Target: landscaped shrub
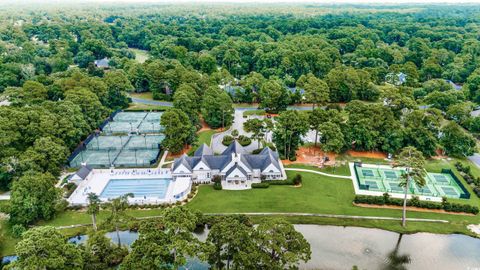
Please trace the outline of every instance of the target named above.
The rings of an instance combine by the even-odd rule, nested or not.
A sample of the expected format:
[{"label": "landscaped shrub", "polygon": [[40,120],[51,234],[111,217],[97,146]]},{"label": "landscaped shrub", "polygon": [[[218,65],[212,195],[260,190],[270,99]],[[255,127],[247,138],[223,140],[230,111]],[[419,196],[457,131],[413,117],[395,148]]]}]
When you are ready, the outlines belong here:
[{"label": "landscaped shrub", "polygon": [[238,138],[238,142],[243,146],[247,146],[251,144],[251,139],[249,137],[242,135],[241,134]]},{"label": "landscaped shrub", "polygon": [[302,176],[300,174],[296,174],[294,178],[293,179],[293,184],[296,185],[300,185],[302,182]]},{"label": "landscaped shrub", "polygon": [[267,188],[269,187],[269,183],[267,182],[263,182],[259,183],[252,183],[251,187],[254,188]]},{"label": "landscaped shrub", "polygon": [[269,185],[294,185],[293,179],[287,179],[285,180],[264,180],[264,181],[269,183]]},{"label": "landscaped shrub", "polygon": [[64,192],[64,197],[67,198],[70,196],[77,187],[76,183],[70,182],[65,185],[64,186],[65,194]]},{"label": "landscaped shrub", "polygon": [[221,176],[219,175],[214,175],[212,179],[212,182],[216,183],[220,183],[221,181]]},{"label": "landscaped shrub", "polygon": [[472,185],[473,190],[477,197],[480,197],[480,178],[476,177],[472,174],[470,166],[466,165],[464,165],[460,162],[456,162],[455,165],[456,169],[460,172],[460,174],[471,187]]},{"label": "landscaped shrub", "polygon": [[222,144],[226,146],[229,146],[232,142],[233,144],[234,138],[232,136],[226,135],[225,135],[222,140]]},{"label": "landscaped shrub", "polygon": [[11,233],[15,238],[20,238],[25,231],[27,231],[27,230],[23,225],[17,224],[12,226]]},{"label": "landscaped shrub", "polygon": [[231,136],[233,136],[234,138],[238,136],[239,134],[238,130],[234,129],[233,131],[232,129]]},{"label": "landscaped shrub", "polygon": [[[461,212],[475,214],[475,215],[479,213],[479,209],[478,207],[467,204],[450,203],[444,198],[442,199],[442,203],[427,201],[423,201],[419,200],[417,196],[413,196],[411,200],[407,200],[407,206],[411,206],[420,208],[431,209],[442,209],[448,212]],[[403,206],[403,199],[391,198],[388,196],[374,196],[360,195],[356,195],[354,199],[354,203],[359,204],[385,205]]]},{"label": "landscaped shrub", "polygon": [[215,184],[214,182],[213,188],[216,190],[222,190],[222,186],[221,183],[217,182]]},{"label": "landscaped shrub", "polygon": [[252,154],[256,154],[255,155],[260,153],[263,149],[259,148],[260,149],[256,149],[252,151]]}]

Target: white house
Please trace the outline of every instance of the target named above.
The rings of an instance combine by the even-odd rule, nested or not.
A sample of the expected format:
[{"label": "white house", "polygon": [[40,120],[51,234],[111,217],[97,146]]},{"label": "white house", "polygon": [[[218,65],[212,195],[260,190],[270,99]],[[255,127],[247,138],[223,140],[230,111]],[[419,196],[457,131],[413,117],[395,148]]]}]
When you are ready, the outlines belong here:
[{"label": "white house", "polygon": [[236,140],[220,155],[214,155],[212,149],[204,144],[198,149],[192,157],[185,155],[179,158],[175,159],[172,169],[172,176],[174,179],[178,177],[189,177],[195,183],[211,183],[213,177],[217,175],[221,177],[222,188],[234,190],[250,189],[252,183],[260,183],[262,179],[266,181],[271,180],[286,180],[286,174],[277,152],[267,147],[262,150],[259,154],[248,154],[242,146]]}]

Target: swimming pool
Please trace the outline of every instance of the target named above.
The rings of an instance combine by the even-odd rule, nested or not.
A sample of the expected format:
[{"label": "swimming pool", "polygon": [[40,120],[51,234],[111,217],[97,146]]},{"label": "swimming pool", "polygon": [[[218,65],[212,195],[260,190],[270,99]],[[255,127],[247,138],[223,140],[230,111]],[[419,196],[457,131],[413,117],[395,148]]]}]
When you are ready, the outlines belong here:
[{"label": "swimming pool", "polygon": [[125,194],[129,193],[133,193],[135,198],[143,199],[146,198],[151,198],[164,199],[170,183],[171,179],[110,179],[108,183],[103,190],[100,195],[101,198],[108,199],[116,198]]}]

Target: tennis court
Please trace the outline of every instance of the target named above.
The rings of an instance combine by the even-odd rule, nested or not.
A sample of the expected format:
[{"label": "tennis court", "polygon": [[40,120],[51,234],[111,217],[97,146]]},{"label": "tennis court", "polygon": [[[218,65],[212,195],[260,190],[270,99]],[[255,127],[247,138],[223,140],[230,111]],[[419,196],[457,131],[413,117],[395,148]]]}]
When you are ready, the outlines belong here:
[{"label": "tennis court", "polygon": [[108,122],[102,130],[104,134],[136,133],[161,133],[163,129],[160,123],[162,112],[119,112],[113,117],[113,121]]},{"label": "tennis court", "polygon": [[110,167],[113,162],[120,152],[120,150],[83,150],[70,161],[70,167],[80,167],[83,162],[93,167]]},{"label": "tennis court", "polygon": [[123,149],[118,155],[115,160],[113,164],[116,166],[120,166],[133,167],[140,166],[144,167],[145,166],[149,166],[156,162],[157,157],[159,152],[158,149],[154,150],[133,150]]},{"label": "tennis court", "polygon": [[90,150],[112,150],[117,149],[119,150],[123,148],[126,143],[129,139],[129,136],[96,136],[87,144],[86,148]]},{"label": "tennis court", "polygon": [[82,145],[74,152],[78,154],[69,158],[71,167],[79,167],[83,162],[94,167],[101,167],[120,166],[124,167],[149,166],[157,160],[160,149],[160,146],[165,136],[161,133],[163,129],[160,123],[162,112],[119,112],[113,116],[113,120],[109,122],[103,127],[101,135],[93,136],[86,145]]},{"label": "tennis court", "polygon": [[[397,193],[404,194],[404,188],[401,184],[401,176],[405,171],[401,169],[389,168],[371,165],[367,165],[363,164],[362,166],[355,166],[355,169],[360,189],[365,190],[382,192]],[[408,194],[430,196],[437,197],[462,198],[466,195],[463,187],[448,173],[433,173],[427,172],[425,180],[426,180],[426,184],[421,187],[411,183],[408,189]]]},{"label": "tennis court", "polygon": [[149,149],[158,149],[160,144],[163,140],[165,136],[163,135],[140,135],[138,136],[131,136],[127,143],[125,144],[124,148],[126,149],[133,150],[138,149],[136,150]]}]

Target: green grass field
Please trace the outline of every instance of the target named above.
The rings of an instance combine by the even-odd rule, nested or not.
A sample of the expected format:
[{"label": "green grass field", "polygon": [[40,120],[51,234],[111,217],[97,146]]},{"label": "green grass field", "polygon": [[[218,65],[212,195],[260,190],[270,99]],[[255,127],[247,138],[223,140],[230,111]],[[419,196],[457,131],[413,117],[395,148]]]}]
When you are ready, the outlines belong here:
[{"label": "green grass field", "polygon": [[144,63],[149,57],[150,59],[150,53],[148,51],[144,50],[130,48],[135,54],[135,60],[140,63]]},{"label": "green grass field", "polygon": [[128,108],[127,110],[136,111],[134,110],[141,111],[146,111],[153,110],[164,111],[173,107],[165,106],[155,105],[145,104],[135,103],[131,103]]},{"label": "green grass field", "polygon": [[257,110],[247,110],[243,112],[243,117],[251,116],[252,115],[256,115],[261,116],[266,115],[266,114],[265,110],[259,109]]},{"label": "green grass field", "polygon": [[215,130],[206,130],[198,133],[198,141],[197,143],[199,146],[203,144],[204,143],[210,146],[211,142],[211,139],[214,134],[217,133]]},{"label": "green grass field", "polygon": [[[301,172],[303,182],[301,187],[283,186],[271,186],[266,189],[255,189],[240,191],[214,190],[210,185],[203,185],[199,187],[199,194],[186,206],[207,213],[251,213],[269,212],[274,213],[291,212],[366,216],[401,217],[401,210],[389,209],[365,208],[354,206],[352,202],[355,195],[351,180],[347,179],[334,178],[306,172]],[[421,232],[444,233],[460,233],[472,235],[466,228],[467,224],[480,223],[479,216],[458,215],[428,212],[416,212],[408,211],[407,217],[449,220],[448,224],[427,222],[408,222],[406,228],[402,228],[399,221],[373,220],[359,220],[344,218],[307,217],[281,216],[292,223],[305,224],[316,224],[369,227],[407,233]],[[66,226],[77,224],[91,224],[91,217],[83,211],[67,211],[59,214],[54,220],[41,222],[36,225]],[[0,226],[0,256],[14,253],[14,244],[19,240],[11,238],[5,221],[1,221]],[[429,160],[426,167],[428,171],[434,172],[439,171],[443,168],[450,168],[459,176],[453,164],[457,161]],[[134,209],[128,210],[128,214],[134,217],[142,217],[155,216],[161,214],[161,209]],[[291,168],[297,168],[310,169],[329,173],[333,173],[333,169],[320,169],[312,166],[295,164],[286,167]],[[480,201],[472,192],[472,198],[468,200],[449,200],[453,202],[464,203],[480,206]],[[200,133],[199,142],[207,142],[215,132],[208,130]],[[350,175],[347,165],[336,168],[335,174]],[[70,236],[87,228],[67,229],[61,230],[64,234]],[[480,175],[480,170],[467,160],[460,161],[470,165],[475,175]],[[99,223],[106,218],[107,213],[103,211],[98,216]],[[251,216],[254,221],[270,217]],[[288,176],[292,177],[298,172],[288,171]],[[473,190],[459,177],[470,192]]]},{"label": "green grass field", "polygon": [[149,92],[132,93],[129,94],[131,97],[136,98],[148,100],[153,100],[153,96],[152,92],[151,92],[147,91]]},{"label": "green grass field", "polygon": [[[311,173],[301,173],[303,180],[302,187],[298,188],[287,186],[271,186],[266,189],[254,189],[242,191],[216,191],[210,186],[201,186],[198,194],[188,206],[206,213],[238,213],[261,212],[294,212],[328,214],[395,217],[401,217],[401,210],[387,209],[365,208],[354,206],[352,202],[355,195],[351,181],[347,179],[340,179],[323,176]],[[399,226],[398,222],[386,221],[373,221],[347,220],[338,223],[343,225],[346,221],[349,225],[362,226],[373,223],[382,225],[378,228],[402,232],[425,231],[437,233],[451,233],[456,232],[470,234],[466,228],[468,224],[480,222],[479,216],[457,215],[427,212],[409,212],[408,217],[449,220],[450,224],[413,223],[404,229]],[[325,218],[313,218],[297,217],[289,219],[299,223],[315,223],[315,220],[325,220]],[[473,195],[470,200],[461,200],[461,202],[479,206],[480,200]],[[293,177],[297,172],[288,171],[288,176]]]},{"label": "green grass field", "polygon": [[194,146],[190,149],[188,153],[189,155],[193,153],[196,149],[204,143],[210,146],[212,136],[217,132],[214,130],[205,130],[198,133],[198,140],[195,146]]}]

